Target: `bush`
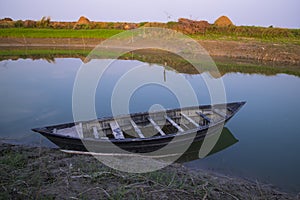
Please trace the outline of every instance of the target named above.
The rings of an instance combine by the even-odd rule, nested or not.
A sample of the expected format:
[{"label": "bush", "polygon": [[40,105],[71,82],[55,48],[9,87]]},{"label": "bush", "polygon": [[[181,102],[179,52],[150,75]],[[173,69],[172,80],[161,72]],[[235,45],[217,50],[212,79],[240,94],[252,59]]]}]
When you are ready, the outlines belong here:
[{"label": "bush", "polygon": [[88,24],[78,24],[78,23],[74,25],[73,29],[90,29],[90,25]]},{"label": "bush", "polygon": [[141,27],[148,23],[149,22],[140,22],[138,26]]},{"label": "bush", "polygon": [[178,24],[178,22],[170,21],[168,22],[167,23],[167,28],[175,28]]},{"label": "bush", "polygon": [[46,16],[42,17],[42,19],[36,23],[36,26],[39,28],[49,28],[50,26],[50,17],[44,17]]},{"label": "bush", "polygon": [[13,22],[7,21],[3,22],[0,23],[0,28],[10,28],[14,27],[14,26]]},{"label": "bush", "polygon": [[35,28],[37,23],[35,21],[31,20],[25,20],[24,23],[24,27],[29,28]]},{"label": "bush", "polygon": [[24,27],[24,22],[21,20],[17,20],[14,24],[15,27],[18,28]]},{"label": "bush", "polygon": [[114,23],[113,22],[109,22],[107,25],[108,30],[109,29],[113,29],[114,27]]}]

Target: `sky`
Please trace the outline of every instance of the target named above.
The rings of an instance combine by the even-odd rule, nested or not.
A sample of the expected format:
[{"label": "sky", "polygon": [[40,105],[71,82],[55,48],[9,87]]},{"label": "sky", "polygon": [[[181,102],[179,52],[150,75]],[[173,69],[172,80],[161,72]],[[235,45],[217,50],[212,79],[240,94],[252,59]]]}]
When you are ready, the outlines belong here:
[{"label": "sky", "polygon": [[15,20],[22,19],[22,20],[29,19],[38,20],[45,16],[50,16],[52,21],[77,21],[80,16],[85,16],[93,21],[132,22],[143,22],[148,21],[157,22],[176,21],[182,17],[194,20],[206,20],[211,24],[220,16],[225,15],[229,17],[235,25],[264,26],[268,26],[292,28],[300,28],[300,0],[150,0],[83,0],[5,0],[0,0],[0,18],[9,17]]}]

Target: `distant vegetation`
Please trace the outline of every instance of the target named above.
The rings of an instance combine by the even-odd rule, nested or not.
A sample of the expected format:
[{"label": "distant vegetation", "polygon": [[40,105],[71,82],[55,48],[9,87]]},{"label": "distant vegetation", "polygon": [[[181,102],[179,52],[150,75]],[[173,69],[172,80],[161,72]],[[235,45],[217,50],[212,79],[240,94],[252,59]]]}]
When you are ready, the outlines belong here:
[{"label": "distant vegetation", "polygon": [[51,21],[50,17],[42,17],[42,19],[38,21],[30,20],[21,20],[13,21],[12,19],[8,18],[0,19],[0,28],[39,28],[60,29],[113,29],[126,30],[140,27],[141,26],[146,25],[144,24],[148,22],[135,23],[113,22],[97,22],[91,21],[88,19],[82,16],[77,22],[61,22]]},{"label": "distant vegetation", "polygon": [[278,42],[300,44],[300,29],[273,28],[273,26],[267,27],[243,26],[235,26],[228,17],[224,16],[217,19],[214,24],[210,24],[206,21],[198,21],[181,18],[176,22],[161,23],[153,22],[128,23],[124,22],[96,22],[88,20],[87,18],[82,16],[77,22],[57,22],[53,21],[48,17],[43,17],[40,21],[26,20],[24,21],[20,20],[14,21],[9,18],[0,19],[0,37],[19,37],[58,38],[108,38],[122,31],[142,27],[157,27],[173,29],[187,34],[196,39],[209,39],[232,40],[256,40],[268,42]]}]

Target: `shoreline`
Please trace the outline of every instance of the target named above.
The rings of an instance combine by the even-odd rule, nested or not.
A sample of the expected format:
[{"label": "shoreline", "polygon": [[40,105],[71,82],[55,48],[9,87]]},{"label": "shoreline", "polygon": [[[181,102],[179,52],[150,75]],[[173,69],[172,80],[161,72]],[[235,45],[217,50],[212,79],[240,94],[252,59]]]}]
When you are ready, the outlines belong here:
[{"label": "shoreline", "polygon": [[[204,47],[212,57],[224,57],[238,59],[242,59],[255,60],[259,62],[270,62],[274,64],[282,64],[295,65],[300,66],[300,45],[277,43],[279,44],[271,43],[266,43],[255,41],[233,41],[211,40],[197,40],[200,45]],[[0,38],[0,46],[2,50],[12,49],[27,48],[50,48],[73,49],[78,49],[91,50],[98,44],[103,41],[103,39],[91,38]]]},{"label": "shoreline", "polygon": [[171,199],[177,197],[181,199],[264,199],[299,199],[299,194],[294,194],[282,192],[270,185],[250,181],[242,178],[226,176],[221,174],[203,170],[192,170],[188,169],[181,164],[172,164],[164,169],[149,173],[141,174],[131,174],[114,170],[107,167],[91,156],[68,154],[62,152],[58,149],[54,149],[43,147],[35,147],[20,145],[14,145],[0,142],[0,152],[1,178],[0,197],[5,198],[79,198],[109,198],[113,199],[132,198],[162,198]]}]

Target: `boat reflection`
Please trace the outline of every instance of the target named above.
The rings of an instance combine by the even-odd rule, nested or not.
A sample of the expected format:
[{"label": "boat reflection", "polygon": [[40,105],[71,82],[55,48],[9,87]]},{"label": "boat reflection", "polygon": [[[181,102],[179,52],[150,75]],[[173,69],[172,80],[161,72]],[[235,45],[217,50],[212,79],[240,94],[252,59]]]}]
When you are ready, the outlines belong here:
[{"label": "boat reflection", "polygon": [[[213,148],[207,155],[206,157],[222,151],[238,142],[238,138],[237,140],[232,133],[228,128],[224,127],[216,144]],[[187,162],[199,159],[199,151],[202,145],[203,141],[202,139],[201,141],[199,141],[193,142],[186,152],[175,162],[182,163]]]},{"label": "boat reflection", "polygon": [[[77,151],[61,149],[64,152],[73,154],[77,154],[92,155],[102,161],[111,162],[121,163],[125,165],[129,163],[132,164],[132,161],[137,161],[131,158],[137,158],[142,161],[142,165],[141,163],[137,164],[143,166],[147,163],[156,162],[162,163],[161,162],[169,163],[174,162],[179,163],[183,163],[188,162],[199,159],[199,152],[203,144],[203,140],[198,140],[193,142],[187,150],[180,156],[180,147],[176,148],[177,153],[163,155],[145,156],[138,154],[121,154],[99,153]],[[238,142],[238,138],[237,140],[232,133],[228,128],[224,127],[221,132],[219,137],[216,143],[209,153],[205,157],[209,156],[222,151]],[[133,166],[136,167],[138,166]]]}]

